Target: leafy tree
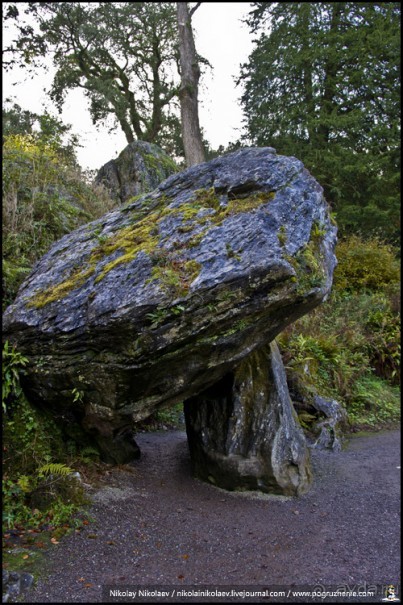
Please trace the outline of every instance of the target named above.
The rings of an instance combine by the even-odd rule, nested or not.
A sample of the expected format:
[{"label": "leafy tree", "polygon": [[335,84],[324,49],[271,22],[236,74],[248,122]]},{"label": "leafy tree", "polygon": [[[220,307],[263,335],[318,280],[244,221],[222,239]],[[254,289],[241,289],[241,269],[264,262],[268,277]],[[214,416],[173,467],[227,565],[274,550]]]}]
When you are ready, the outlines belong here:
[{"label": "leafy tree", "polygon": [[252,32],[259,34],[248,62],[243,65],[239,81],[245,85],[242,100],[248,137],[253,144],[274,146],[279,153],[298,156],[322,185],[326,196],[336,212],[339,225],[346,232],[360,232],[366,236],[379,230],[392,241],[399,233],[400,149],[400,2],[255,2],[247,22]]},{"label": "leafy tree", "polygon": [[[19,105],[14,103],[14,105],[10,107],[3,106],[2,113],[2,126],[3,142],[5,136],[12,134],[30,134],[33,132],[33,128],[38,116],[34,113],[28,110],[23,110]],[[10,103],[10,99],[6,99],[6,103]]]},{"label": "leafy tree", "polygon": [[21,108],[17,103],[11,104],[11,99],[6,99],[2,111],[2,122],[3,146],[9,136],[16,135],[30,135],[31,141],[35,140],[38,147],[43,146],[52,147],[55,152],[66,161],[76,165],[76,149],[79,145],[77,136],[69,133],[71,129],[71,125],[64,124],[58,119],[50,114],[46,111],[42,114],[38,114]]},{"label": "leafy tree", "polygon": [[120,126],[129,142],[139,139],[160,144],[175,135],[180,127],[174,100],[178,96],[176,22],[175,4],[167,2],[102,2],[98,3],[74,2],[32,2],[24,4],[40,29],[39,33],[24,22],[17,3],[8,7],[7,16],[14,19],[19,29],[18,39],[10,50],[26,64],[31,64],[41,57],[52,55],[56,70],[50,94],[60,109],[68,91],[75,88],[82,88],[90,103],[90,111],[94,124],[104,123],[111,117],[115,123],[113,127]]},{"label": "leafy tree", "polygon": [[205,161],[205,152],[199,123],[198,108],[198,85],[200,77],[200,67],[196,52],[191,22],[191,18],[195,10],[199,7],[201,3],[197,3],[190,11],[186,2],[176,2],[177,12],[180,63],[181,83],[180,92],[182,135],[187,166],[191,166]]}]

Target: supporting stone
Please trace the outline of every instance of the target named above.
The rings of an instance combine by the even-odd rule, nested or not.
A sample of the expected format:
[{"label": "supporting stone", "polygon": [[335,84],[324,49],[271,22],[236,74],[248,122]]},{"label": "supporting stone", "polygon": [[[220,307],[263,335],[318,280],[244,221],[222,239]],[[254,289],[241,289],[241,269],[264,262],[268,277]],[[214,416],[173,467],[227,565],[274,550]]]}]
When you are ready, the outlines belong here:
[{"label": "supporting stone", "polygon": [[277,344],[274,342],[252,353],[234,370],[212,387],[185,402],[185,420],[194,475],[228,490],[258,490],[268,493],[287,495],[300,495],[308,490],[311,480],[310,458],[304,435],[300,427],[289,395],[284,367]]}]

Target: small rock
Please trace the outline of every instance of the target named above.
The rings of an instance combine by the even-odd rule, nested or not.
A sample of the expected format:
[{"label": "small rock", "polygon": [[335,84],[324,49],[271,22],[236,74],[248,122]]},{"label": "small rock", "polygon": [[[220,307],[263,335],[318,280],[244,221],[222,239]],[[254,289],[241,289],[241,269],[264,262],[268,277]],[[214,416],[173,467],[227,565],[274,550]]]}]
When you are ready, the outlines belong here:
[{"label": "small rock", "polygon": [[22,572],[20,576],[20,586],[21,590],[28,590],[32,585],[34,581],[34,576],[31,574],[26,572]]}]

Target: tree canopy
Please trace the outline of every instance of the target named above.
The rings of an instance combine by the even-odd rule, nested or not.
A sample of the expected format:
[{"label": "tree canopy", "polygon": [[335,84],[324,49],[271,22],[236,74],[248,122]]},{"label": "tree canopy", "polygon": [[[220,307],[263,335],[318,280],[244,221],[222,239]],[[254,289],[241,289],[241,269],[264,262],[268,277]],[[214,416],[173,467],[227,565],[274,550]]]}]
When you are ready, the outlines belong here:
[{"label": "tree canopy", "polygon": [[304,162],[324,188],[326,197],[337,213],[338,222],[344,232],[359,231],[366,235],[373,233],[380,227],[391,241],[398,236],[400,208],[400,2],[255,2],[248,18],[248,26],[258,37],[248,62],[242,68],[240,80],[245,85],[241,101],[244,111],[247,137],[253,144],[274,146],[279,153],[296,156]]},{"label": "tree canopy", "polygon": [[164,147],[178,145],[179,121],[176,104],[178,92],[176,17],[175,4],[167,2],[158,3],[142,2],[96,2],[31,2],[26,4],[28,13],[32,15],[39,31],[27,25],[20,14],[18,5],[12,4],[8,10],[8,16],[16,20],[20,32],[13,49],[14,55],[19,55],[21,61],[28,64],[42,56],[52,56],[56,72],[50,92],[51,99],[61,108],[70,89],[82,88],[89,101],[93,124],[104,123],[111,117],[115,127],[120,126],[129,142],[139,139],[156,143]]}]

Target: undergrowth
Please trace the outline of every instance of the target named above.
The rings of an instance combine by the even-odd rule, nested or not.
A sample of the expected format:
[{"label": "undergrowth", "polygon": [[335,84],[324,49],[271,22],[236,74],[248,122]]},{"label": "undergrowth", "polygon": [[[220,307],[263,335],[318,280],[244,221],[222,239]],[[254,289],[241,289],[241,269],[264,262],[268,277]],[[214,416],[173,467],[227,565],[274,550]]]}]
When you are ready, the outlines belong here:
[{"label": "undergrowth", "polygon": [[2,462],[3,479],[2,486],[3,505],[2,510],[3,568],[30,569],[40,550],[56,544],[63,535],[74,530],[78,530],[89,522],[84,507],[89,503],[82,482],[83,475],[99,457],[99,452],[78,451],[64,440],[60,428],[51,416],[31,405],[24,395],[20,383],[20,374],[27,362],[26,358],[6,341],[2,354],[3,455]]},{"label": "undergrowth", "polygon": [[174,429],[184,429],[183,403],[181,402],[169,408],[163,408],[159,410],[140,423],[139,422],[137,427],[139,431],[150,431]]},{"label": "undergrowth", "polygon": [[[337,400],[345,406],[352,430],[360,427],[378,428],[395,424],[400,418],[400,289],[398,265],[392,249],[377,240],[365,242],[354,236],[340,243],[336,250],[339,262],[335,275],[333,291],[329,299],[313,311],[291,325],[278,338],[290,383],[299,385],[308,395],[314,393]],[[381,271],[386,262],[385,271]]]}]

